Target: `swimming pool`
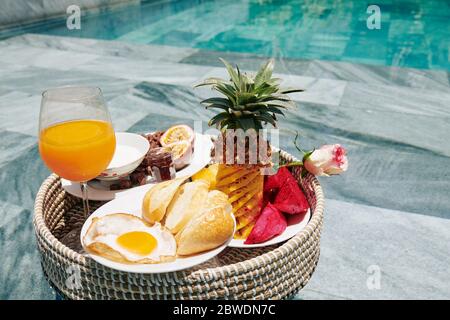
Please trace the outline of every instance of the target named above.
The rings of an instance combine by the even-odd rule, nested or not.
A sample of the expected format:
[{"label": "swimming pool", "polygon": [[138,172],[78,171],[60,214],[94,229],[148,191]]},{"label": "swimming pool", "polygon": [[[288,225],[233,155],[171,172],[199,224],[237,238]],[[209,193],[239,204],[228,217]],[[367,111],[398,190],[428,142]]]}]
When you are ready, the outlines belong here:
[{"label": "swimming pool", "polygon": [[81,30],[67,30],[65,17],[38,22],[31,25],[19,26],[9,30],[0,31],[0,36],[29,32],[56,35],[102,39],[112,39],[137,43],[191,47],[209,50],[241,52],[295,59],[318,59],[393,66],[450,70],[450,1],[436,0],[377,0],[381,15],[381,29],[368,29],[366,20],[371,15],[366,8],[375,1],[305,0],[247,0],[239,1],[209,0],[179,0],[175,1],[143,1],[137,5],[130,5],[84,13],[81,20]]}]

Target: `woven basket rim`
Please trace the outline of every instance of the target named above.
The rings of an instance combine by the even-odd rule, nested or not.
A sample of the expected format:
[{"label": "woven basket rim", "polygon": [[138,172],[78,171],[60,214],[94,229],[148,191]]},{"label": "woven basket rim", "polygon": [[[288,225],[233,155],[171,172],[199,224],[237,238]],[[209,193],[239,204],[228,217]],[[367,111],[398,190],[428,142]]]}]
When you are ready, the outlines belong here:
[{"label": "woven basket rim", "polygon": [[[259,266],[269,264],[279,259],[284,255],[297,249],[303,239],[308,238],[322,221],[324,206],[324,196],[323,191],[317,178],[308,173],[309,179],[311,179],[311,185],[316,197],[316,206],[314,212],[312,212],[311,217],[306,226],[297,234],[293,237],[274,249],[259,256],[246,260],[223,266],[201,269],[193,271],[190,269],[171,273],[180,273],[189,274],[197,276],[200,274],[205,277],[213,276],[218,273],[232,275],[242,270],[248,271],[256,268]],[[45,222],[43,209],[44,205],[44,199],[49,189],[60,177],[53,173],[43,182],[36,196],[33,222],[36,234],[46,242],[47,246],[57,253],[65,258],[84,266],[88,265],[88,261],[86,257],[71,249],[60,242],[52,233]],[[280,151],[281,156],[291,161],[297,160],[292,156],[284,151]],[[107,266],[101,266],[104,268],[109,269]],[[114,270],[116,273],[121,271]]]}]

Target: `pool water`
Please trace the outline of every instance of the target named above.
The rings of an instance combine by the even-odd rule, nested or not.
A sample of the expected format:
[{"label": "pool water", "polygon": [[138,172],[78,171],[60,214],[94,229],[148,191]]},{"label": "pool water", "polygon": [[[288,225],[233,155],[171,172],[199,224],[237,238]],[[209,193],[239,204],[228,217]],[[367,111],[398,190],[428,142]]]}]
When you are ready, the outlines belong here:
[{"label": "pool water", "polygon": [[102,39],[110,39],[147,44],[158,44],[214,50],[240,52],[297,59],[318,59],[393,66],[450,70],[450,0],[375,0],[381,11],[381,28],[369,30],[367,20],[371,13],[367,13],[367,7],[375,1],[303,0],[259,0],[225,1],[180,0],[176,1],[143,1],[139,4],[124,6],[85,13],[81,20],[81,30],[67,30],[65,18],[47,20],[27,26],[21,26],[7,32],[30,32],[56,35]]}]

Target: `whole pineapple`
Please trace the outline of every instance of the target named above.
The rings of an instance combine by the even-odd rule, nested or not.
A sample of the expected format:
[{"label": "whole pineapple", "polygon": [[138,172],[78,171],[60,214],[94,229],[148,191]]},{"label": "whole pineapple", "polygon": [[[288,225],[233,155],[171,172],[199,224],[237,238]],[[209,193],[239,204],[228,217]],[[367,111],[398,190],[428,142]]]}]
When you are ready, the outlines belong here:
[{"label": "whole pineapple", "polygon": [[[238,67],[234,68],[226,61],[221,59],[227,69],[230,79],[210,78],[197,86],[209,86],[223,95],[201,101],[208,108],[218,109],[220,112],[209,121],[209,125],[217,127],[222,131],[215,144],[215,159],[218,163],[215,172],[217,183],[214,187],[228,194],[237,222],[236,238],[246,238],[250,232],[261,211],[264,178],[259,169],[270,165],[270,146],[259,133],[267,122],[276,128],[277,115],[284,115],[283,110],[295,106],[294,102],[289,98],[288,93],[304,91],[299,89],[284,89],[279,87],[280,79],[272,77],[274,63],[273,58],[263,64],[255,76],[240,72]],[[253,132],[254,141],[248,137],[240,138],[238,132]],[[243,155],[237,151],[244,150]]]}]

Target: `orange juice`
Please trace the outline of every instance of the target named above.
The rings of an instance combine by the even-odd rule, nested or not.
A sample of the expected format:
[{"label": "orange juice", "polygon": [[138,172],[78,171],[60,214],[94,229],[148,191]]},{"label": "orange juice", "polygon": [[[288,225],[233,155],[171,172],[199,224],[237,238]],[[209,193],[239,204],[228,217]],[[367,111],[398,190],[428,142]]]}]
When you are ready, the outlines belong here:
[{"label": "orange juice", "polygon": [[94,120],[77,120],[73,121],[64,122],[48,127],[40,132],[39,141],[39,150],[42,158],[45,163],[53,172],[66,179],[77,182],[87,181],[94,178],[106,169],[113,156],[115,148],[115,136],[114,131],[110,123],[104,121]]}]

